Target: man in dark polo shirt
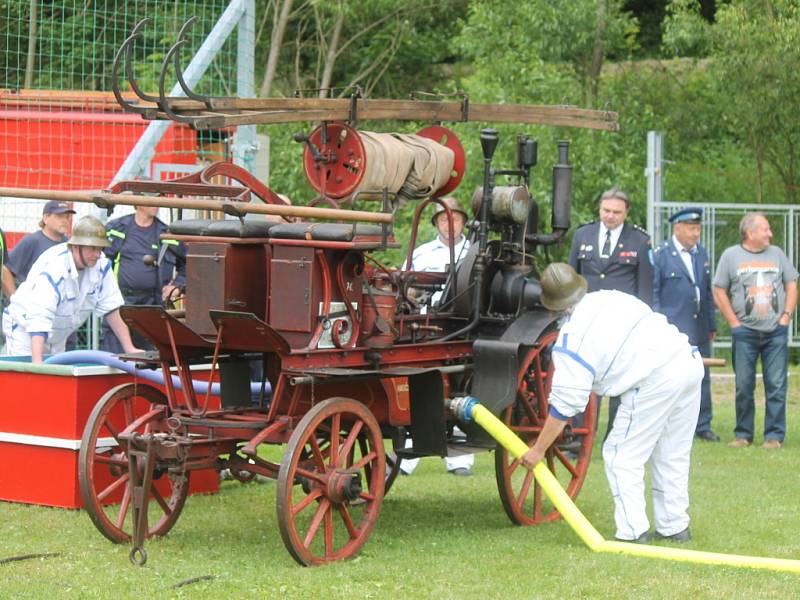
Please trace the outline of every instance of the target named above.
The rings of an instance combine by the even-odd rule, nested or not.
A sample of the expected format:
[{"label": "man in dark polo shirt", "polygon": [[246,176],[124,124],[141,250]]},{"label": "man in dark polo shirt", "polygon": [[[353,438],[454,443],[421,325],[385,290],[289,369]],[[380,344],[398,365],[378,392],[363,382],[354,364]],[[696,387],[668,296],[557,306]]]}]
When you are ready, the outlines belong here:
[{"label": "man in dark polo shirt", "polygon": [[66,242],[72,216],[76,213],[67,202],[51,200],[45,204],[39,225],[40,229],[23,237],[16,245],[9,255],[8,267],[18,283],[25,280],[32,266],[42,253],[55,245]]},{"label": "man in dark polo shirt", "polygon": [[[167,231],[168,226],[157,218],[158,208],[137,206],[134,213],[109,221],[106,226],[107,236],[111,246],[104,251],[113,264],[113,269],[126,305],[162,305],[175,295],[185,282],[186,251],[184,245],[174,240],[161,240],[160,236]],[[110,329],[104,322],[100,349],[119,354],[123,349]],[[152,345],[132,331],[134,343],[139,348],[152,349]],[[160,258],[157,266],[150,261],[145,262],[144,256]],[[162,245],[167,249],[161,256]]]}]

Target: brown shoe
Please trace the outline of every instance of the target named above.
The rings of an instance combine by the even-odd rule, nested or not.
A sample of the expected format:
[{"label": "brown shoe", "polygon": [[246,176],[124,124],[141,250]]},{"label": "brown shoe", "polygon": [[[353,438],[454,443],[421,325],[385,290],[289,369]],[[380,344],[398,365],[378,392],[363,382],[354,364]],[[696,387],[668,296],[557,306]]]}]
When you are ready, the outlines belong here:
[{"label": "brown shoe", "polygon": [[728,447],[733,448],[741,448],[746,447],[750,445],[750,441],[744,438],[737,438],[732,441],[728,443]]},{"label": "brown shoe", "polygon": [[768,439],[762,444],[761,448],[766,450],[770,450],[779,449],[782,447],[782,443],[776,439]]}]

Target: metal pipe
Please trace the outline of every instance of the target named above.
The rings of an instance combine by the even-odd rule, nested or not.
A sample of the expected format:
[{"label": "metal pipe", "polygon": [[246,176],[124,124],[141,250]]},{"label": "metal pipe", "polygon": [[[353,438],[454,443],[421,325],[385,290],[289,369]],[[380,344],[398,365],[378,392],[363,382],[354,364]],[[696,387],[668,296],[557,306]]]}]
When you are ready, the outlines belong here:
[{"label": "metal pipe", "polygon": [[[293,386],[299,385],[318,384],[330,380],[330,378],[321,378],[308,375],[289,377],[289,384]],[[464,372],[472,368],[472,364],[461,364],[457,365],[448,365],[434,368],[442,373],[449,374]],[[337,380],[346,380],[350,381],[369,377],[371,378],[375,376],[374,372],[367,372],[363,375],[358,375],[347,377],[336,377]],[[400,376],[390,374],[386,377],[393,377]]]},{"label": "metal pipe", "polygon": [[254,213],[287,217],[313,218],[324,220],[345,220],[378,223],[392,223],[393,219],[392,214],[363,211],[322,208],[315,207],[249,203],[230,201],[204,200],[196,198],[168,198],[144,195],[116,194],[101,192],[77,192],[0,187],[0,197],[25,198],[71,202],[93,203],[103,208],[112,207],[116,205],[149,206],[175,208],[190,208],[221,211],[236,216]]}]

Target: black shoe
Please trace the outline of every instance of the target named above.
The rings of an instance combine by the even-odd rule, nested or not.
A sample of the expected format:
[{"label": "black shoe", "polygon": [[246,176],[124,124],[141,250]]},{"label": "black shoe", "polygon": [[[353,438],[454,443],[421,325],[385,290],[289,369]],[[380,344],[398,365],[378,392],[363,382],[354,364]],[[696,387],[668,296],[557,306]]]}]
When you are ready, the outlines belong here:
[{"label": "black shoe", "polygon": [[720,437],[711,430],[704,431],[695,433],[695,437],[702,440],[712,442],[720,442]]},{"label": "black shoe", "polygon": [[678,543],[683,543],[691,541],[691,533],[689,527],[679,532],[672,535],[663,535],[656,531],[655,536],[656,540],[666,540]]},{"label": "black shoe", "polygon": [[567,451],[567,452],[571,451],[577,454],[577,453],[581,447],[582,443],[582,439],[576,438],[569,442],[563,443],[558,445],[558,448],[563,451]]},{"label": "black shoe", "polygon": [[648,544],[651,540],[651,533],[648,531],[643,532],[638,538],[630,540],[623,539],[619,538],[614,538],[618,541],[639,544]]},{"label": "black shoe", "polygon": [[460,476],[471,476],[473,471],[469,468],[460,467],[448,471],[448,473],[453,475]]}]

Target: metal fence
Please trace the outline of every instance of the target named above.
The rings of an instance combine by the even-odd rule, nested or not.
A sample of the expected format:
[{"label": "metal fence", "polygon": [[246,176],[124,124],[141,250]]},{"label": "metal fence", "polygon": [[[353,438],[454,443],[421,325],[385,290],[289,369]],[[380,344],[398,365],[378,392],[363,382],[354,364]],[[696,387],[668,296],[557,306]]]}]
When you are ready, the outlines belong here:
[{"label": "metal fence", "polygon": [[[712,277],[721,255],[726,248],[739,243],[738,225],[743,215],[748,212],[761,212],[766,216],[770,223],[773,234],[772,244],[781,248],[796,267],[800,262],[800,244],[798,237],[800,230],[800,206],[795,205],[704,203],[655,202],[651,235],[654,248],[672,235],[671,225],[668,221],[668,216],[680,209],[689,206],[701,208],[703,212],[701,244],[707,249],[712,267]],[[731,340],[728,325],[718,311],[717,316],[717,338],[714,347],[729,348]],[[800,347],[800,335],[796,311],[789,330],[789,346]]]}]

